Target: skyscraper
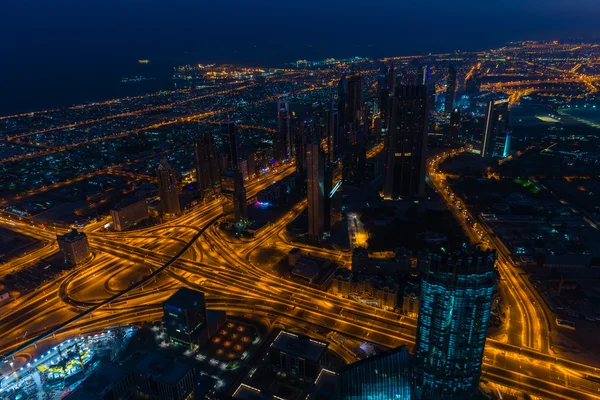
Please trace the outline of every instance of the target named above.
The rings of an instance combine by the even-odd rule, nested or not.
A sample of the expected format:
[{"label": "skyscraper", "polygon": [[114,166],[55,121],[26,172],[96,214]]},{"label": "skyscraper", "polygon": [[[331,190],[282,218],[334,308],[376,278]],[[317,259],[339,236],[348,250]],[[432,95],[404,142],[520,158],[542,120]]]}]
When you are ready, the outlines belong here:
[{"label": "skyscraper", "polygon": [[424,195],[425,187],[425,153],[427,145],[428,113],[428,96],[426,86],[421,84],[414,85],[399,85],[391,99],[391,117],[387,140],[387,156],[384,189],[384,198],[388,199],[407,198]]},{"label": "skyscraper", "polygon": [[220,192],[220,177],[221,173],[216,146],[213,136],[210,132],[206,132],[198,136],[194,144],[195,156],[195,163],[197,188],[200,199],[204,199]]},{"label": "skyscraper", "polygon": [[224,165],[224,168],[238,169],[238,163],[239,159],[238,150],[238,146],[236,134],[236,127],[234,121],[226,121],[221,123],[221,135],[223,146],[223,152],[226,159],[226,165]]},{"label": "skyscraper", "polygon": [[195,291],[186,287],[182,287],[163,303],[163,324],[170,341],[173,342],[190,346],[198,343],[199,335],[200,332],[207,322],[204,293]]},{"label": "skyscraper", "polygon": [[330,233],[338,227],[342,219],[342,205],[341,192],[340,188],[342,184],[342,171],[341,164],[337,162],[327,162],[325,166],[324,179],[324,231]]},{"label": "skyscraper", "polygon": [[222,193],[232,199],[234,207],[234,215],[236,222],[246,218],[247,218],[247,213],[246,192],[242,172],[238,170],[228,169],[224,169],[222,175]]},{"label": "skyscraper", "polygon": [[508,99],[502,99],[489,101],[486,113],[484,131],[482,143],[481,154],[482,157],[503,157],[508,130],[509,118]]},{"label": "skyscraper", "polygon": [[455,66],[449,65],[449,73],[447,81],[447,85],[444,111],[446,114],[450,114],[454,108],[455,97],[456,93],[457,81],[457,72]]},{"label": "skyscraper", "polygon": [[322,152],[319,146],[319,143],[315,141],[306,146],[308,198],[308,236],[313,241],[320,241],[324,230],[324,164]]},{"label": "skyscraper", "polygon": [[449,141],[453,143],[461,143],[463,142],[461,126],[461,116],[460,109],[455,108],[450,115],[450,121],[448,129],[449,131]]},{"label": "skyscraper", "polygon": [[347,124],[349,108],[348,89],[348,81],[345,75],[340,78],[338,85],[338,112],[339,134],[339,138],[341,139],[337,145],[338,155],[341,155],[345,151],[347,139],[348,131],[347,133],[348,128]]},{"label": "skyscraper", "polygon": [[348,96],[347,117],[346,124],[348,131],[353,131],[358,129],[362,122],[363,114],[362,110],[363,104],[362,90],[363,86],[363,76],[356,74],[351,76],[347,80]]},{"label": "skyscraper", "polygon": [[422,279],[420,305],[415,350],[414,381],[414,395],[420,399],[466,399],[475,393],[478,388],[488,323],[495,285],[494,264],[497,257],[494,252],[472,249],[452,254],[434,253],[431,257],[429,270]]},{"label": "skyscraper", "polygon": [[276,148],[278,161],[281,161],[289,157],[292,153],[290,131],[290,120],[289,101],[279,100],[277,103],[277,119],[278,127],[274,143]]},{"label": "skyscraper", "polygon": [[346,400],[382,399],[406,400],[411,400],[411,378],[410,357],[405,345],[386,351],[344,366],[340,375],[341,379],[340,400]]},{"label": "skyscraper", "polygon": [[168,163],[167,159],[161,159],[160,164],[157,170],[158,185],[162,214],[167,217],[179,215],[181,211],[180,206],[177,181],[175,171]]},{"label": "skyscraper", "polygon": [[340,156],[340,147],[342,138],[340,136],[339,115],[336,110],[330,109],[327,114],[328,145],[328,157],[330,161],[336,161]]}]

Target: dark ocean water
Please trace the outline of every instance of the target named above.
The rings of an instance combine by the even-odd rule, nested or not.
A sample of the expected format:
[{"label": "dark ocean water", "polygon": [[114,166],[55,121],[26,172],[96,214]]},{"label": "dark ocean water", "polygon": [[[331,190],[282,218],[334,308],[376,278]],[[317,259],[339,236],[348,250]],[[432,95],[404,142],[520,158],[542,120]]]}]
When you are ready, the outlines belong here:
[{"label": "dark ocean water", "polygon": [[[278,66],[295,60],[358,56],[379,57],[391,55],[483,49],[500,46],[510,40],[563,38],[576,36],[599,37],[600,1],[596,0],[453,0],[306,0],[293,2],[277,0],[234,0],[209,2],[204,0],[112,0],[91,1],[70,0],[0,0],[0,115],[16,112],[77,103],[171,87],[170,75],[172,66],[198,62],[224,62],[271,66]],[[138,74],[154,76],[157,80],[134,84],[120,84],[120,78]],[[153,63],[144,67],[137,64],[137,59],[150,59]]]}]

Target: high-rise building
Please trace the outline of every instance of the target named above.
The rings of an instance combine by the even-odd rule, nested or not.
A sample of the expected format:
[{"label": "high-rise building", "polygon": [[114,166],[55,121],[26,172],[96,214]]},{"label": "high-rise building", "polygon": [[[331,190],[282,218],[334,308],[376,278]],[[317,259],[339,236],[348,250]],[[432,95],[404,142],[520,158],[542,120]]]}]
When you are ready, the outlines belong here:
[{"label": "high-rise building", "polygon": [[431,255],[429,270],[422,279],[420,303],[415,350],[414,379],[414,395],[420,399],[466,399],[477,392],[478,388],[488,324],[496,282],[494,268],[496,257],[494,252],[472,249],[454,253],[435,253]]},{"label": "high-rise building", "polygon": [[481,75],[479,71],[480,70],[477,70],[466,80],[465,85],[465,89],[466,93],[472,94],[475,93],[479,92],[479,91],[481,87]]},{"label": "high-rise building", "polygon": [[342,204],[341,191],[340,189],[342,185],[342,171],[341,164],[337,162],[327,162],[325,166],[324,179],[324,231],[330,233],[338,227],[342,219]]},{"label": "high-rise building", "polygon": [[391,117],[387,140],[387,159],[385,167],[384,198],[389,199],[401,198],[405,199],[417,196],[423,196],[425,191],[425,154],[427,146],[428,112],[428,94],[426,85],[416,84],[418,85],[401,85],[396,88],[395,94],[391,99]]},{"label": "high-rise building", "polygon": [[338,110],[339,136],[340,140],[337,146],[338,154],[341,155],[345,151],[348,133],[348,127],[347,125],[349,108],[348,87],[348,81],[345,75],[340,78],[338,85]]},{"label": "high-rise building", "polygon": [[290,134],[290,120],[289,101],[279,100],[277,103],[277,122],[278,128],[275,137],[274,143],[277,154],[277,160],[281,161],[289,157],[292,153],[292,142]]},{"label": "high-rise building", "polygon": [[221,128],[220,132],[223,145],[223,154],[226,160],[226,164],[223,166],[224,168],[237,169],[238,167],[239,156],[238,153],[238,145],[236,129],[235,123],[232,121],[226,121],[221,123]]},{"label": "high-rise building", "polygon": [[195,162],[197,189],[200,199],[204,199],[216,195],[220,192],[220,183],[221,167],[218,156],[216,145],[213,136],[210,132],[205,132],[197,138],[194,145],[195,155]]},{"label": "high-rise building", "polygon": [[450,65],[449,68],[449,76],[448,74],[446,93],[444,111],[446,114],[450,114],[454,108],[454,106],[457,84],[457,72],[454,66]]},{"label": "high-rise building", "polygon": [[116,231],[121,231],[130,227],[148,218],[148,209],[145,199],[140,199],[130,198],[122,201],[113,208],[110,212],[113,222],[113,229]]},{"label": "high-rise building", "polygon": [[486,113],[484,131],[481,150],[481,157],[503,157],[507,134],[509,131],[509,103],[508,99],[502,99],[489,101]]},{"label": "high-rise building", "polygon": [[166,159],[161,159],[160,164],[157,170],[158,185],[161,208],[163,215],[169,217],[179,215],[181,211],[180,208],[177,179],[175,174],[175,170],[171,167]]},{"label": "high-rise building", "polygon": [[324,162],[322,152],[318,142],[312,142],[306,146],[307,171],[308,199],[308,235],[311,240],[316,241],[320,241],[324,231]]},{"label": "high-rise building", "polygon": [[340,147],[342,139],[340,136],[339,115],[336,110],[330,109],[327,114],[328,145],[328,157],[330,161],[336,161],[340,156]]},{"label": "high-rise building", "polygon": [[171,342],[192,346],[198,343],[200,333],[207,323],[207,314],[204,293],[195,291],[186,287],[182,287],[170,297],[163,302],[163,326]]},{"label": "high-rise building", "polygon": [[222,193],[227,196],[230,196],[233,201],[234,209],[234,215],[236,222],[246,218],[247,218],[247,212],[246,191],[244,185],[243,175],[241,171],[230,169],[224,169],[222,175]]},{"label": "high-rise building", "polygon": [[449,133],[449,141],[453,143],[462,143],[463,141],[461,126],[461,116],[460,109],[455,108],[450,115],[450,121],[448,129]]},{"label": "high-rise building", "polygon": [[363,114],[362,110],[363,104],[362,90],[363,86],[363,76],[356,74],[349,77],[347,80],[348,95],[346,123],[347,128],[350,132],[358,129],[362,123]]},{"label": "high-rise building", "polygon": [[386,351],[344,366],[340,375],[341,379],[340,400],[359,400],[370,399],[411,400],[411,375],[410,356],[405,345]]},{"label": "high-rise building", "polygon": [[72,229],[71,231],[63,235],[57,235],[57,240],[59,249],[63,256],[64,262],[71,265],[78,265],[87,259],[90,254],[90,250],[88,240],[86,234],[82,232],[78,232],[76,229]]}]

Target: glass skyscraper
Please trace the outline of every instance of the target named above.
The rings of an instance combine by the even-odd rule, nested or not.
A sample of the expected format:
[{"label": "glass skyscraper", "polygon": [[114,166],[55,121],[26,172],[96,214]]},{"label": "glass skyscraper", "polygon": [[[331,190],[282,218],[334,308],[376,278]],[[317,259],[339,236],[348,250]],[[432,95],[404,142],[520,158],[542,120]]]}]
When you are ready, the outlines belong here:
[{"label": "glass skyscraper", "polygon": [[375,400],[409,400],[411,396],[411,383],[410,358],[406,346],[401,346],[395,349],[389,350],[345,366],[341,374],[341,400],[362,400],[366,399]]},{"label": "glass skyscraper", "polygon": [[465,399],[476,393],[478,388],[489,317],[496,283],[494,265],[497,257],[495,252],[471,249],[452,254],[440,253],[432,255],[429,272],[423,276],[415,351],[414,380],[414,395],[420,399]]}]

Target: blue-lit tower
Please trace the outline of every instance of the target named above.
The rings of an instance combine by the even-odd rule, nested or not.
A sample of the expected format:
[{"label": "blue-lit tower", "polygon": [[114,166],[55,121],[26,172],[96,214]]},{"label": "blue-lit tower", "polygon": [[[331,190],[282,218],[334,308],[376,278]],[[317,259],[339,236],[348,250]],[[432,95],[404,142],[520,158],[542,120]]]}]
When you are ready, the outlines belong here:
[{"label": "blue-lit tower", "polygon": [[406,346],[401,346],[394,349],[380,353],[354,363],[345,366],[340,375],[341,388],[340,395],[341,400],[362,400],[366,399],[387,400],[411,400],[411,383],[410,358]]},{"label": "blue-lit tower", "polygon": [[422,279],[420,307],[415,349],[414,380],[414,395],[419,399],[468,399],[477,392],[479,381],[489,319],[496,282],[494,268],[496,252],[471,249],[455,253],[436,253],[431,256],[430,269]]}]

